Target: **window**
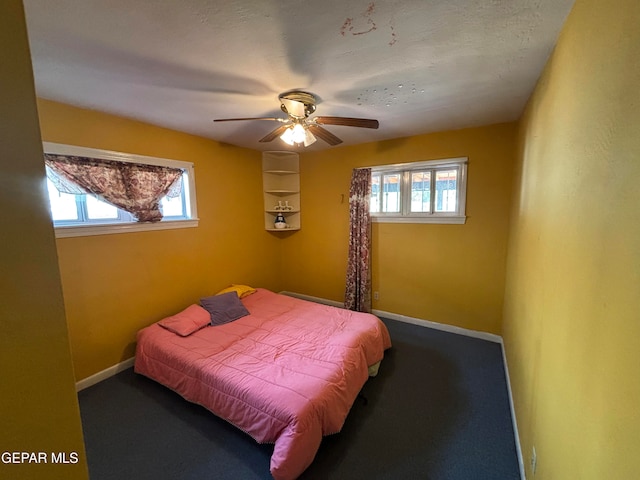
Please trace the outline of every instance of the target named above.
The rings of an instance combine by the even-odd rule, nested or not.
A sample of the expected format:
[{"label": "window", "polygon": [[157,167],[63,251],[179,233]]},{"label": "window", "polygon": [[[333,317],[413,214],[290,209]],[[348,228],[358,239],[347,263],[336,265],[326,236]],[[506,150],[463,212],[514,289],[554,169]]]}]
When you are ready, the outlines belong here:
[{"label": "window", "polygon": [[[155,223],[138,223],[132,214],[93,196],[83,193],[78,188],[78,193],[64,193],[59,191],[54,182],[47,178],[47,185],[52,217],[57,237],[96,235],[151,230],[195,227],[198,223],[196,210],[194,172],[192,163],[179,161],[64,145],[45,142],[43,145],[45,153],[69,156],[77,156],[114,161],[179,168],[181,172],[179,194],[173,197],[165,196],[160,201],[160,209],[163,215],[162,221]],[[47,166],[48,176],[55,174]]]},{"label": "window", "polygon": [[461,224],[465,222],[466,184],[466,176],[467,158],[448,159],[372,167],[372,188],[370,204],[370,210],[373,222],[441,223],[457,223]]}]

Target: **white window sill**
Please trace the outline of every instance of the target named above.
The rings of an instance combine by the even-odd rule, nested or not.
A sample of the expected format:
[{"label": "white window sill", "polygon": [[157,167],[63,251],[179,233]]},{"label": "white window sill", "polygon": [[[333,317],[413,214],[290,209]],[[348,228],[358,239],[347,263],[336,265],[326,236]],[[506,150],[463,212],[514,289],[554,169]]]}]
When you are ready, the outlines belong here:
[{"label": "white window sill", "polygon": [[199,219],[192,219],[190,220],[164,221],[153,223],[133,223],[106,225],[88,225],[66,226],[55,226],[55,238],[62,238],[101,235],[148,231],[198,227]]},{"label": "white window sill", "polygon": [[413,216],[390,216],[384,215],[376,216],[372,215],[371,219],[373,223],[417,223],[440,224],[465,224],[467,216],[431,216],[427,217],[425,216],[421,217]]}]

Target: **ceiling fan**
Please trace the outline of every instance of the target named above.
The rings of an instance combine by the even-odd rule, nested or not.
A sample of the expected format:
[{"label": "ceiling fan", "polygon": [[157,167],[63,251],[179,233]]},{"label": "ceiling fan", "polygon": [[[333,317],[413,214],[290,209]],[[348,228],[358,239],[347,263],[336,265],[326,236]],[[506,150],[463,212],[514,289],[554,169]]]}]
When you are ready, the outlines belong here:
[{"label": "ceiling fan", "polygon": [[325,116],[308,117],[316,111],[316,98],[308,92],[295,90],[279,94],[280,106],[282,111],[287,114],[287,118],[271,117],[258,117],[215,119],[214,122],[240,121],[251,120],[266,120],[277,121],[282,124],[262,138],[258,142],[269,142],[278,137],[291,146],[303,144],[308,146],[314,143],[317,137],[332,146],[340,144],[342,140],[324,128],[322,125],[337,125],[376,129],[380,126],[378,120],[347,117]]}]

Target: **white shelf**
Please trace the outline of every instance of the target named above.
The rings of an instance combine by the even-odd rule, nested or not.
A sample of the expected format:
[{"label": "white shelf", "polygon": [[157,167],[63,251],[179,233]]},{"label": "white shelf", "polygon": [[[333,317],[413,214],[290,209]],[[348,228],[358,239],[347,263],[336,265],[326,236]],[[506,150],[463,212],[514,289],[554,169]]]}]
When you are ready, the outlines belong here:
[{"label": "white shelf", "polygon": [[273,228],[266,228],[266,231],[273,232],[284,232],[297,231],[301,229],[299,228],[291,228],[293,227],[280,229],[275,228],[271,227]]},{"label": "white shelf", "polygon": [[296,194],[300,192],[297,190],[293,190],[275,189],[271,189],[269,190],[265,190],[265,193],[280,195]]},{"label": "white shelf", "polygon": [[264,173],[272,174],[277,175],[286,175],[297,174],[300,172],[293,170],[264,170]]},{"label": "white shelf", "polygon": [[[295,152],[262,152],[262,168],[265,221],[265,230],[272,232],[296,231],[300,229],[300,190],[299,167],[299,155]],[[288,228],[278,229],[274,227],[275,218],[279,214],[284,214]],[[293,210],[277,210],[273,207],[286,201]]]}]

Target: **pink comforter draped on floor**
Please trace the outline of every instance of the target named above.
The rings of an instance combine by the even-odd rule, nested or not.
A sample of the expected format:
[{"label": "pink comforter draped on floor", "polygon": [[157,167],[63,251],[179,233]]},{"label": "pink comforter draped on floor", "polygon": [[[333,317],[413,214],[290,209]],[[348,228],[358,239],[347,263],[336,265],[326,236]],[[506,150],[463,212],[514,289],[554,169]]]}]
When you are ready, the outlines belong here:
[{"label": "pink comforter draped on floor", "polygon": [[385,325],[375,316],[314,303],[259,289],[242,301],[251,314],[233,322],[213,327],[206,327],[187,337],[181,337],[155,324],[139,331],[135,371],[151,378],[181,394],[187,400],[202,405],[217,415],[229,421],[261,443],[275,443],[271,461],[271,473],[276,480],[295,479],[311,464],[323,436],[339,432],[358,393],[368,378],[368,367],[382,360],[384,350],[392,345]]}]

